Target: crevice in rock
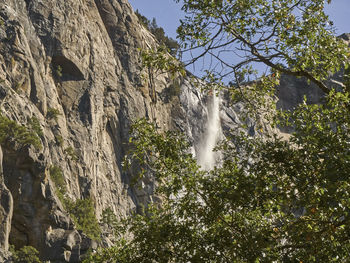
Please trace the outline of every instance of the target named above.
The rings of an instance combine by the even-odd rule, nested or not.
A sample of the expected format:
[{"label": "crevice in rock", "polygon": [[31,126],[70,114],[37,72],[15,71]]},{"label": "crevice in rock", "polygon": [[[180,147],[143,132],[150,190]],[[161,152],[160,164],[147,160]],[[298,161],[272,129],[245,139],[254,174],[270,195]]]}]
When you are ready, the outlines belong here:
[{"label": "crevice in rock", "polygon": [[[122,171],[121,163],[122,163],[123,150],[121,146],[120,137],[117,130],[118,128],[115,122],[110,120],[107,122],[106,129],[107,133],[109,136],[112,143],[115,155],[116,160],[116,164],[117,164],[120,171]],[[122,178],[123,181],[123,179],[125,180],[127,178]],[[125,183],[129,183],[127,182],[122,182]]]},{"label": "crevice in rock", "polygon": [[31,86],[30,94],[30,98],[33,103],[36,104],[39,102],[37,91],[37,87],[35,81],[33,69],[31,67],[30,72],[30,88]]},{"label": "crevice in rock", "polygon": [[4,182],[11,193],[13,200],[13,212],[11,224],[11,229],[9,237],[9,243],[19,249],[24,246],[32,246],[42,252],[45,252],[45,237],[44,232],[49,226],[53,224],[49,218],[50,212],[52,208],[49,202],[44,197],[42,192],[41,183],[42,181],[34,161],[27,157],[23,157],[24,153],[6,150],[4,150],[3,166]]},{"label": "crevice in rock", "polygon": [[61,55],[57,55],[59,56],[53,56],[52,59],[52,68],[54,75],[62,81],[70,81],[74,80],[78,81],[80,80],[84,80],[84,75],[81,71],[76,65],[75,63],[65,57]]},{"label": "crevice in rock", "polygon": [[84,94],[80,99],[78,107],[80,118],[80,120],[84,123],[89,123],[91,126],[92,122],[91,103],[90,99],[89,92],[86,90]]},{"label": "crevice in rock", "polygon": [[102,21],[111,41],[112,41],[113,45],[115,45],[117,41],[115,39],[118,32],[118,28],[117,23],[115,11],[113,7],[110,3],[109,1],[103,0],[94,0]]},{"label": "crevice in rock", "polygon": [[30,2],[31,4],[31,0],[24,0],[26,4],[26,5],[28,9]]}]

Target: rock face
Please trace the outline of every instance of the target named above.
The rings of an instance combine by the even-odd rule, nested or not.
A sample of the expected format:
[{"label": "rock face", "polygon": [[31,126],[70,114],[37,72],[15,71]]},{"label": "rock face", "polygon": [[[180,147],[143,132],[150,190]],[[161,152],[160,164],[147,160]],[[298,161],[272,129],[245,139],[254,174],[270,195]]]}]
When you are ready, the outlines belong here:
[{"label": "rock face", "polygon": [[0,223],[0,260],[4,262],[4,257],[3,259],[1,255],[4,255],[9,248],[9,238],[11,227],[11,222],[13,211],[13,201],[12,196],[10,192],[6,186],[4,182],[3,169],[2,165],[3,155],[1,147],[0,150]]},{"label": "rock face", "polygon": [[57,195],[49,168],[55,166],[62,170],[66,187],[66,196],[72,200],[88,198],[93,200],[98,219],[104,209],[109,208],[118,216],[126,215],[153,199],[154,183],[151,178],[145,178],[137,188],[130,184],[132,175],[122,170],[122,158],[128,150],[129,128],[131,121],[141,117],[146,117],[153,121],[162,129],[179,129],[186,132],[192,142],[199,141],[207,114],[204,97],[184,79],[177,79],[181,88],[181,94],[176,94],[171,90],[175,84],[167,74],[156,77],[154,87],[150,87],[141,65],[139,50],[157,46],[156,40],[139,22],[127,0],[1,0],[0,5],[0,106],[2,115],[29,128],[31,120],[37,120],[42,131],[40,139],[44,148],[37,150],[32,147],[3,147],[4,157],[0,160],[3,167],[0,180],[0,193],[1,197],[0,218],[2,222],[0,232],[0,248],[6,252],[9,243],[18,248],[27,245],[33,246],[39,250],[41,259],[53,262],[78,262],[82,254],[95,243],[77,230]]}]

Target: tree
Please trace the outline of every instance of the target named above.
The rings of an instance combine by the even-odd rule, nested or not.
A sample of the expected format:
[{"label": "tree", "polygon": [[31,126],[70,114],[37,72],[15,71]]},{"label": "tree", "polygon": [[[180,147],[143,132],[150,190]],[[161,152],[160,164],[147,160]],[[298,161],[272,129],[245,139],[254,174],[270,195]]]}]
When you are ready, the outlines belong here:
[{"label": "tree", "polygon": [[141,24],[145,26],[156,38],[160,45],[164,45],[167,49],[170,54],[175,57],[177,54],[180,47],[180,46],[177,41],[165,35],[165,32],[163,28],[157,25],[156,19],[154,17],[151,21],[141,14],[140,14],[138,10],[136,10],[135,14],[136,14]]},{"label": "tree", "polygon": [[[274,262],[347,262],[350,250],[350,150],[350,130],[349,94],[345,91],[336,91],[327,86],[326,80],[331,72],[338,70],[343,66],[347,69],[347,50],[344,44],[333,37],[328,19],[323,11],[324,1],[314,0],[248,0],[202,1],[184,0],[184,10],[189,14],[177,31],[190,49],[204,47],[204,52],[190,61],[193,62],[206,54],[211,55],[221,63],[226,72],[209,71],[209,80],[219,82],[228,74],[233,74],[233,90],[237,87],[244,88],[237,79],[252,73],[250,62],[261,62],[272,68],[275,75],[266,76],[257,82],[256,88],[265,87],[272,89],[281,73],[307,78],[326,93],[324,103],[319,105],[308,105],[306,100],[292,111],[277,111],[272,113],[271,125],[290,126],[295,130],[289,139],[280,138],[278,133],[267,133],[262,136],[250,137],[243,133],[234,133],[217,147],[224,155],[222,166],[203,172],[189,152],[189,145],[183,135],[172,132],[161,133],[152,125],[141,119],[133,127],[131,141],[134,146],[127,163],[136,161],[142,172],[138,176],[154,176],[158,184],[157,193],[162,199],[162,204],[150,204],[141,215],[135,215],[125,221],[120,240],[114,248],[101,251],[90,257],[86,262]],[[243,59],[237,63],[221,56],[223,48],[244,54]],[[247,98],[252,100],[258,89],[252,89]],[[127,238],[129,232],[132,237]]]},{"label": "tree", "polygon": [[7,148],[13,148],[14,146],[19,148],[32,145],[38,150],[42,148],[42,145],[39,136],[40,131],[39,130],[40,126],[35,126],[31,119],[29,123],[32,129],[26,127],[19,124],[15,121],[11,120],[4,116],[0,112],[0,146]]},{"label": "tree", "polygon": [[[191,64],[207,54],[217,62],[215,72],[222,77],[229,76],[230,80],[236,83],[242,73],[256,74],[253,70],[253,63],[263,63],[276,73],[283,73],[299,77],[305,77],[316,85],[326,93],[330,91],[325,82],[330,73],[337,71],[343,66],[349,55],[347,47],[335,37],[332,23],[324,12],[325,0],[225,0],[221,1],[208,0],[204,1],[196,0],[184,0],[182,9],[188,14],[181,22],[178,31],[179,38],[184,42],[185,51],[202,50],[201,54],[192,58],[187,64]],[[216,68],[221,67],[221,72]]]},{"label": "tree", "polygon": [[280,124],[294,125],[295,131],[290,140],[280,139],[276,133],[264,138],[252,138],[242,134],[237,134],[220,146],[225,158],[222,166],[207,172],[200,169],[188,150],[188,144],[184,138],[171,132],[160,133],[150,124],[143,120],[136,123],[133,132],[133,140],[135,148],[131,156],[132,160],[138,160],[144,171],[156,177],[158,182],[158,194],[164,198],[161,208],[156,205],[147,208],[144,215],[138,215],[128,220],[127,229],[134,236],[131,240],[114,249],[109,261],[97,261],[98,257],[105,256],[106,252],[96,254],[89,262],[346,262],[350,249],[350,209],[349,151],[350,135],[350,119],[346,105],[349,103],[349,95],[335,92],[328,94],[328,103],[321,105],[301,105],[293,112],[282,113],[278,118]]},{"label": "tree", "polygon": [[33,247],[29,246],[25,246],[18,250],[15,250],[14,247],[12,247],[10,248],[12,255],[12,259],[14,263],[41,263],[41,262],[38,256],[39,252]]}]

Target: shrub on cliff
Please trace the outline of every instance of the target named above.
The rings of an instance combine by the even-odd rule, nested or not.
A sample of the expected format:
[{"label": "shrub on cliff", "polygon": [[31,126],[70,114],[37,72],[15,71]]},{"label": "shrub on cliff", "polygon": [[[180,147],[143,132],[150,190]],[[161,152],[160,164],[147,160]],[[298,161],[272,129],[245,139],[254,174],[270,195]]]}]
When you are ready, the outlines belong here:
[{"label": "shrub on cliff", "polygon": [[75,225],[78,230],[82,230],[87,236],[94,240],[100,240],[100,235],[101,231],[98,222],[96,218],[95,210],[93,201],[90,199],[78,199],[74,201],[67,197],[67,188],[63,173],[61,169],[57,166],[50,166],[50,176],[55,185],[56,191],[55,193],[60,200],[65,209],[70,215]]},{"label": "shrub on cliff", "polygon": [[82,230],[87,236],[94,240],[100,240],[100,236],[101,232],[98,222],[96,218],[95,210],[93,201],[90,199],[77,199],[76,201],[66,200],[65,205],[67,210],[70,214],[78,230]]},{"label": "shrub on cliff", "polygon": [[15,250],[14,247],[11,247],[10,250],[12,253],[12,257],[13,263],[41,263],[41,262],[38,256],[40,254],[39,253],[34,247],[30,246],[25,246],[18,250]]},{"label": "shrub on cliff", "polygon": [[163,28],[157,25],[156,19],[154,17],[151,22],[148,18],[147,18],[141,14],[140,14],[138,10],[136,10],[135,14],[136,14],[141,24],[143,24],[156,38],[160,44],[166,46],[169,52],[172,56],[176,56],[178,51],[180,47],[179,43],[175,40],[165,35],[165,32]]},{"label": "shrub on cliff", "polygon": [[37,134],[26,127],[19,124],[16,121],[8,119],[8,118],[0,114],[0,144],[5,147],[9,147],[9,144],[13,142],[17,143],[19,147],[23,147],[25,146],[32,145],[36,148],[39,149],[43,148],[40,140]]}]

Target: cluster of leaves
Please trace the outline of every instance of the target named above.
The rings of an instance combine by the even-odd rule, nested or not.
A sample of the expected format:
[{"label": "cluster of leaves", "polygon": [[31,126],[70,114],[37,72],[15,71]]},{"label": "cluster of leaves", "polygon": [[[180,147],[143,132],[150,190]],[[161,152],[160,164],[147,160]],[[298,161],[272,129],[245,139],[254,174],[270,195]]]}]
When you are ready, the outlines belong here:
[{"label": "cluster of leaves", "polygon": [[[212,59],[211,64],[219,76],[231,78],[234,82],[236,77],[244,70],[250,70],[255,63],[263,63],[268,67],[282,73],[306,78],[313,82],[326,93],[330,91],[325,82],[331,72],[338,71],[346,62],[349,52],[345,44],[334,36],[334,28],[324,12],[324,0],[284,0],[280,1],[252,0],[247,1],[243,0],[217,1],[177,0],[175,2],[183,2],[183,9],[188,15],[182,20],[178,30],[179,37],[184,43],[184,51],[202,49],[201,54],[192,58],[188,63],[192,63],[207,55]],[[251,74],[244,74],[246,79]]]},{"label": "cluster of leaves", "polygon": [[244,134],[237,134],[222,144],[220,148],[224,155],[223,165],[210,171],[202,171],[188,150],[189,145],[183,137],[170,132],[164,133],[157,132],[154,126],[143,120],[138,121],[134,126],[132,141],[135,146],[130,158],[137,161],[144,169],[140,176],[144,176],[147,171],[156,177],[159,185],[157,194],[163,197],[162,207],[149,205],[144,214],[135,216],[128,221],[128,229],[133,237],[128,241],[121,239],[115,248],[101,251],[90,257],[90,262],[301,262],[346,262],[350,249],[349,229],[350,209],[350,183],[348,177],[350,170],[350,154],[349,150],[350,138],[350,119],[347,106],[350,102],[348,94],[331,91],[324,105],[301,105],[293,112],[281,113],[278,118],[279,125],[292,125],[295,131],[290,140],[281,139],[275,133],[263,139],[248,137]]},{"label": "cluster of leaves", "polygon": [[113,247],[107,248],[100,248],[97,253],[92,253],[88,255],[87,256],[83,261],[83,263],[107,263],[105,262],[116,263],[131,263],[134,261],[129,261],[132,250],[128,245],[127,241],[123,240],[118,241]]},{"label": "cluster of leaves", "polygon": [[111,208],[107,208],[102,211],[102,215],[101,222],[103,224],[105,224],[109,226],[113,229],[116,229],[118,226],[118,221],[116,216],[112,210]]},{"label": "cluster of leaves", "polygon": [[57,122],[59,114],[60,115],[61,115],[60,111],[58,109],[54,108],[49,108],[47,111],[47,116],[49,119],[53,119]]},{"label": "cluster of leaves", "polygon": [[141,50],[141,56],[143,64],[143,65],[153,72],[151,73],[154,74],[170,73],[171,76],[174,77],[178,74],[180,74],[184,76],[186,74],[185,70],[183,66],[179,61],[172,57],[168,55],[164,47],[161,46],[155,49],[145,50]]},{"label": "cluster of leaves", "polygon": [[0,144],[5,147],[9,147],[10,144],[14,142],[17,144],[21,147],[32,145],[37,149],[41,149],[42,145],[40,139],[37,134],[26,127],[19,124],[16,121],[8,119],[0,114]]},{"label": "cluster of leaves", "polygon": [[[156,93],[155,88],[156,85],[155,80],[156,77],[162,74],[169,74],[175,85],[175,78],[181,76],[185,76],[186,72],[182,64],[176,59],[168,54],[164,47],[160,46],[155,49],[141,50],[141,57],[143,65],[147,71],[148,76],[143,78],[148,78],[151,95],[151,98],[155,101],[156,97]],[[174,90],[170,91],[171,87],[169,87],[169,94],[175,94],[180,91],[180,86],[173,85]]]},{"label": "cluster of leaves", "polygon": [[63,146],[64,142],[64,140],[62,136],[63,135],[58,134],[56,135],[55,136],[56,144],[59,146]]},{"label": "cluster of leaves", "polygon": [[78,156],[75,150],[72,146],[67,147],[64,151],[64,153],[68,155],[71,160],[76,161],[78,160]]},{"label": "cluster of leaves", "polygon": [[63,76],[62,69],[62,68],[59,64],[56,68],[55,66],[54,76],[58,79],[59,79]]},{"label": "cluster of leaves", "polygon": [[343,83],[344,81],[345,90],[348,92],[350,92],[350,67],[346,67],[344,71],[344,79]]},{"label": "cluster of leaves", "polygon": [[56,166],[50,166],[50,177],[54,183],[56,188],[56,194],[62,203],[67,212],[69,213],[78,230],[82,230],[87,236],[94,240],[100,240],[100,235],[101,231],[98,222],[96,218],[94,204],[91,199],[77,199],[75,202],[66,196],[67,190],[66,184],[62,170]]},{"label": "cluster of leaves", "polygon": [[151,19],[153,20],[151,21],[147,18],[141,14],[140,14],[138,10],[136,10],[135,14],[136,14],[139,20],[156,38],[161,45],[164,45],[172,56],[176,56],[179,48],[180,48],[180,46],[177,41],[165,35],[164,29],[163,28],[158,26],[155,18]]},{"label": "cluster of leaves", "polygon": [[14,263],[41,263],[41,262],[38,256],[40,254],[39,253],[34,247],[30,246],[25,246],[18,250],[15,250],[13,246],[12,247],[11,245],[10,250],[12,254],[12,259]]},{"label": "cluster of leaves", "polygon": [[41,127],[40,122],[37,117],[33,116],[29,121],[29,125],[30,125],[32,130],[40,137],[43,137],[44,136],[43,131]]},{"label": "cluster of leaves", "polygon": [[60,200],[64,205],[65,201],[65,196],[67,192],[66,184],[62,170],[57,166],[51,166],[49,170],[50,172],[50,177],[51,179],[55,185],[56,189],[56,194]]},{"label": "cluster of leaves", "polygon": [[94,240],[100,240],[101,230],[99,226],[98,221],[96,218],[96,215],[94,206],[94,202],[89,198],[85,199],[78,199],[74,201],[66,199],[65,204],[66,209],[69,213],[73,220],[78,230],[82,230],[87,236]]}]

